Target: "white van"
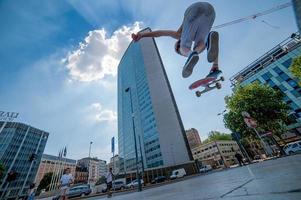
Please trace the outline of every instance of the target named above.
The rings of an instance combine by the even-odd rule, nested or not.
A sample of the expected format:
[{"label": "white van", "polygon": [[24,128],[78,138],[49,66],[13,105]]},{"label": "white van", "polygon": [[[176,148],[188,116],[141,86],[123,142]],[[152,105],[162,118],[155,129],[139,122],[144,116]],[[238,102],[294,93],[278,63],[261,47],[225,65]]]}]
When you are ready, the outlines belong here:
[{"label": "white van", "polygon": [[171,175],[170,177],[171,181],[173,179],[184,177],[186,174],[186,172],[184,168],[179,168],[181,169],[173,170]]}]

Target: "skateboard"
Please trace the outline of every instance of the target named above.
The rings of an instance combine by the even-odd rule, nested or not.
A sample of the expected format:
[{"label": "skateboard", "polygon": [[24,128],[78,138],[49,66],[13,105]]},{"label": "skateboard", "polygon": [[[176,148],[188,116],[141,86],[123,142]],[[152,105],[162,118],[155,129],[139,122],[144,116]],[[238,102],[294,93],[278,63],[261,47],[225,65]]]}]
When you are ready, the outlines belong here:
[{"label": "skateboard", "polygon": [[207,77],[196,81],[189,86],[189,89],[192,90],[197,88],[201,86],[205,88],[201,91],[197,90],[195,93],[197,97],[200,97],[202,94],[212,90],[216,88],[219,89],[221,89],[221,85],[222,86],[220,82],[225,80],[223,76],[221,76],[218,79],[219,75],[215,76],[217,77]]}]

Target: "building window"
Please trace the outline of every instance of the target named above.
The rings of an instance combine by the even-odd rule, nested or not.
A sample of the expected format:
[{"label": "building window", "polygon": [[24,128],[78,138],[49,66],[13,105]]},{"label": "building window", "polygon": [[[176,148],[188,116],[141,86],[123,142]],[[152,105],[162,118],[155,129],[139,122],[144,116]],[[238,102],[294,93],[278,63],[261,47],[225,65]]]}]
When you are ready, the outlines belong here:
[{"label": "building window", "polygon": [[301,96],[301,94],[296,90],[291,91],[291,93],[297,98]]},{"label": "building window", "polygon": [[269,72],[268,72],[264,74],[263,73],[262,77],[265,81],[269,80],[272,76],[273,75]]},{"label": "building window", "polygon": [[278,74],[279,74],[279,75],[283,73],[283,71],[278,67],[273,68],[274,71]]},{"label": "building window", "polygon": [[288,81],[288,84],[295,89],[298,88],[298,84],[294,79],[293,81],[292,79]]},{"label": "building window", "polygon": [[276,84],[271,80],[269,80],[267,81],[268,85],[269,85],[273,88]]},{"label": "building window", "polygon": [[282,65],[287,68],[289,68],[292,62],[292,58],[289,58],[289,59],[283,62]]},{"label": "building window", "polygon": [[290,78],[287,74],[283,73],[279,75],[283,80],[288,81]]},{"label": "building window", "polygon": [[283,85],[279,85],[280,90],[283,92],[284,92],[288,89]]}]

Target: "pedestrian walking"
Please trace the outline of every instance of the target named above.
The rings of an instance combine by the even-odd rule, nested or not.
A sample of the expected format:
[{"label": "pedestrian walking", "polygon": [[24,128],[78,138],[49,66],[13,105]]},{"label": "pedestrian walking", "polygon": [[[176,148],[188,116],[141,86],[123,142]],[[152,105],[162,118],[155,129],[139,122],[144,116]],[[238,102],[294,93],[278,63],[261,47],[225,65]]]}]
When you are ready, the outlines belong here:
[{"label": "pedestrian walking", "polygon": [[61,182],[60,186],[61,194],[60,200],[66,200],[68,199],[67,194],[70,186],[73,182],[73,177],[71,173],[70,168],[66,168],[64,171],[64,173],[61,178],[60,182]]},{"label": "pedestrian walking", "polygon": [[110,168],[109,171],[106,176],[107,193],[108,198],[112,197],[112,193],[111,191],[112,187],[112,183],[113,177],[112,168]]},{"label": "pedestrian walking", "polygon": [[238,161],[240,166],[244,165],[243,158],[243,156],[238,152],[236,152],[235,156]]}]

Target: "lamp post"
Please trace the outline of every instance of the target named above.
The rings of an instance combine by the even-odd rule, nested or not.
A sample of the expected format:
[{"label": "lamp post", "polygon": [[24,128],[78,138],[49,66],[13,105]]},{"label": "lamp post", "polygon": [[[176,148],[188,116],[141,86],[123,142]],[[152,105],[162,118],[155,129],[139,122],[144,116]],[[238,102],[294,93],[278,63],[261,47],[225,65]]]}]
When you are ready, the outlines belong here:
[{"label": "lamp post", "polygon": [[93,142],[91,141],[90,140],[89,150],[89,154],[88,169],[88,184],[90,184],[91,174],[91,146]]},{"label": "lamp post", "polygon": [[91,146],[93,142],[91,140],[89,147],[89,159],[91,156]]},{"label": "lamp post", "polygon": [[138,163],[138,158],[137,145],[135,129],[134,116],[132,101],[132,99],[131,88],[129,87],[125,89],[126,94],[128,91],[130,96],[131,111],[131,115],[133,128],[134,140],[135,149],[136,165],[136,171],[138,182],[138,190],[139,192],[142,191],[141,181],[139,172]]}]

